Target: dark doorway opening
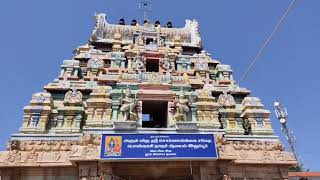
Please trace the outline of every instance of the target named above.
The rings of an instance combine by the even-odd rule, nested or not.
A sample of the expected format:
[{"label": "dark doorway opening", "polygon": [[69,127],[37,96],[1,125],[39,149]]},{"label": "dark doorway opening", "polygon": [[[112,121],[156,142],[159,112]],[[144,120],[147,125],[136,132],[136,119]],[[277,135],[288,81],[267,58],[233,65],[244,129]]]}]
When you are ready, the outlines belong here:
[{"label": "dark doorway opening", "polygon": [[[173,164],[168,161],[145,161],[143,162],[111,162],[112,169],[112,173],[117,176],[122,180],[192,180],[192,176],[199,177],[200,175],[198,171],[190,171],[194,169],[196,170],[200,168],[198,164],[195,164],[190,167],[190,161],[178,161]],[[210,175],[211,179],[219,179],[212,175]],[[114,177],[115,180],[118,177]]]},{"label": "dark doorway opening", "polygon": [[168,102],[164,101],[143,101],[142,106],[142,127],[149,128],[166,128],[167,126],[167,106]]},{"label": "dark doorway opening", "polygon": [[154,41],[153,38],[147,38],[146,41],[146,45],[147,45]]},{"label": "dark doorway opening", "polygon": [[157,60],[147,60],[146,65],[146,71],[149,72],[159,72],[159,61]]}]

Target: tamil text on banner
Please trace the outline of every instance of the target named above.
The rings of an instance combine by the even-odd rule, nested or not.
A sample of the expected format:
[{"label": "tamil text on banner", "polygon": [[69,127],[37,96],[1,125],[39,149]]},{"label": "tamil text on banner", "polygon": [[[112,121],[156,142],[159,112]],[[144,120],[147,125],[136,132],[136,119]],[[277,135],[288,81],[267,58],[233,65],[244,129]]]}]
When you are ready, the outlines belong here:
[{"label": "tamil text on banner", "polygon": [[112,159],[217,159],[217,154],[216,147],[213,134],[102,134],[102,140],[101,147],[100,158],[105,160]]}]

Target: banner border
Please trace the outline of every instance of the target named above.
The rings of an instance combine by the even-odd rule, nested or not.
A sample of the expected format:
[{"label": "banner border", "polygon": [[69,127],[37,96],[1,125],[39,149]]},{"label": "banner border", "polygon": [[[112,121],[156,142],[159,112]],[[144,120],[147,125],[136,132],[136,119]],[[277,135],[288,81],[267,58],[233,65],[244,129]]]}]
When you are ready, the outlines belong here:
[{"label": "banner border", "polygon": [[[201,134],[195,133],[167,133],[169,134],[157,133],[107,133],[105,134],[101,134],[101,142],[99,152],[99,160],[102,161],[127,161],[125,160],[132,161],[136,160],[143,161],[150,161],[154,160],[161,161],[171,161],[178,160],[176,161],[191,160],[197,160],[201,161],[210,160],[215,160],[219,159],[219,156],[216,142],[215,135],[214,133],[199,133]],[[101,156],[102,150],[102,146],[105,145],[105,141],[103,137],[107,136],[108,135],[115,135],[113,136],[122,135],[212,135],[213,137],[213,142],[215,147],[216,157],[174,157],[156,158],[110,158],[103,157]]]}]

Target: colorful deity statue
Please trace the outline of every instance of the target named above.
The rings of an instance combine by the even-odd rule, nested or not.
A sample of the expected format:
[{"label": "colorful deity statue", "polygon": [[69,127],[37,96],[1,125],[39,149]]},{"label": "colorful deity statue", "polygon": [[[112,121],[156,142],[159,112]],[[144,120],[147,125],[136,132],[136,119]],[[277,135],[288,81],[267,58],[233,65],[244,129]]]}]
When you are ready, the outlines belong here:
[{"label": "colorful deity statue", "polygon": [[187,119],[187,114],[190,110],[189,105],[189,101],[190,100],[186,99],[185,94],[182,88],[181,89],[178,96],[179,97],[174,100],[174,105],[176,108],[175,120],[180,121],[186,121]]},{"label": "colorful deity statue", "polygon": [[142,73],[145,69],[145,65],[142,59],[141,55],[137,55],[134,59],[133,61],[133,65],[134,69],[137,71],[139,78],[140,83],[142,80]]},{"label": "colorful deity statue", "polygon": [[143,71],[145,68],[144,61],[143,63],[141,55],[138,55],[134,58],[133,63],[135,70],[137,70],[139,72]]},{"label": "colorful deity statue", "polygon": [[121,97],[120,100],[121,105],[120,110],[121,111],[123,115],[123,119],[124,121],[131,120],[135,120],[137,119],[137,115],[135,111],[136,111],[136,106],[137,104],[136,97],[134,98],[131,97],[131,91],[129,87],[127,87],[127,89],[123,93],[124,97]]},{"label": "colorful deity statue", "polygon": [[168,72],[172,72],[173,70],[172,66],[170,62],[170,59],[168,57],[164,57],[162,60],[162,68]]}]

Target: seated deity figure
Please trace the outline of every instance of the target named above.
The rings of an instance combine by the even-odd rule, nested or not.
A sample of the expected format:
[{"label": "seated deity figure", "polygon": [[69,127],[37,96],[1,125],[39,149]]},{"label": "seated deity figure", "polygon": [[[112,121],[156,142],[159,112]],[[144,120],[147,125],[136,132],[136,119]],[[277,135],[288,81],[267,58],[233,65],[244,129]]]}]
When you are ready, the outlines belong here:
[{"label": "seated deity figure", "polygon": [[136,107],[136,98],[132,98],[131,95],[131,91],[129,87],[128,86],[124,93],[122,94],[126,97],[121,97],[120,100],[121,105],[120,110],[121,111],[123,115],[123,119],[124,121],[129,120],[136,120],[137,115],[134,111]]},{"label": "seated deity figure", "polygon": [[162,63],[162,68],[168,72],[168,71],[171,72],[173,71],[171,70],[173,70],[171,65],[170,60],[168,57],[164,57],[166,58],[163,58]]},{"label": "seated deity figure", "polygon": [[176,108],[176,110],[175,119],[179,121],[186,121],[187,119],[187,113],[188,113],[190,109],[188,105],[189,104],[189,100],[185,98],[185,94],[182,88],[180,89],[182,90],[180,90],[178,98],[177,97],[174,101],[174,105]]},{"label": "seated deity figure", "polygon": [[144,70],[144,62],[143,64],[142,57],[139,55],[137,55],[134,59],[133,61],[134,69],[138,71],[138,72]]}]

